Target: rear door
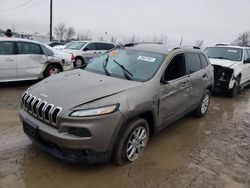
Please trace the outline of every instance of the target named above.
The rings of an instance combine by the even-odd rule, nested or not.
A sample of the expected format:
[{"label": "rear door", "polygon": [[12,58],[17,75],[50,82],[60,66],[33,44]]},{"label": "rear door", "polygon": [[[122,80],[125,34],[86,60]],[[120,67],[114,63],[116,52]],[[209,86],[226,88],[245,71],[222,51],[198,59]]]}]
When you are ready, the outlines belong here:
[{"label": "rear door", "polygon": [[185,112],[188,108],[188,107],[187,103],[190,97],[190,91],[191,81],[188,75],[186,75],[185,57],[184,54],[180,54],[175,56],[169,64],[166,70],[162,79],[163,79],[165,83],[162,83],[160,87],[160,98],[159,111],[161,122],[161,123],[165,123],[169,121],[174,121],[172,120],[178,119],[178,115],[180,115]]},{"label": "rear door", "polygon": [[208,84],[208,78],[209,80],[206,70],[202,68],[206,66],[204,61],[204,65],[202,65],[201,58],[199,54],[197,53],[187,53],[186,55],[185,53],[186,61],[186,70],[191,80],[191,85],[190,98],[188,101],[189,105],[192,106],[200,102],[201,99]]},{"label": "rear door", "polygon": [[40,45],[35,43],[29,42],[17,42],[18,51],[17,60],[17,73],[19,78],[24,79],[36,79],[39,77],[43,70],[45,66],[46,60],[47,62],[47,57],[44,53]]},{"label": "rear door", "polygon": [[97,56],[98,54],[97,46],[96,43],[92,42],[88,43],[83,49],[84,53],[83,57],[84,55],[84,59],[85,63],[88,63],[92,58]]},{"label": "rear door", "polygon": [[15,47],[15,43],[12,41],[1,41],[0,44],[0,81],[9,80],[16,80],[17,78],[16,60]]},{"label": "rear door", "polygon": [[250,53],[249,55],[250,50],[245,49],[244,52],[244,56],[242,57],[244,57],[243,61],[243,65],[241,66],[243,66],[241,79],[241,83],[244,83],[249,81],[250,79],[250,63],[244,63],[244,61],[250,58]]}]

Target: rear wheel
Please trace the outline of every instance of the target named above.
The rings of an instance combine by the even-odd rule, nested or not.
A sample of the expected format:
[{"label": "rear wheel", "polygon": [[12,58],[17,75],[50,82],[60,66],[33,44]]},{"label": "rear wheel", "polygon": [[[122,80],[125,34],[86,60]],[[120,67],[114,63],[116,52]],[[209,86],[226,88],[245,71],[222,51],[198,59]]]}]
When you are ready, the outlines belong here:
[{"label": "rear wheel", "polygon": [[200,102],[199,106],[195,109],[194,114],[195,115],[199,117],[203,117],[206,113],[208,109],[210,101],[210,97],[211,95],[209,90],[206,90],[203,96],[201,101]]},{"label": "rear wheel", "polygon": [[118,165],[123,165],[136,161],[142,154],[147,144],[149,137],[149,128],[148,124],[146,120],[141,118],[139,118],[130,122],[127,126],[127,127],[122,134],[113,152],[113,162]]},{"label": "rear wheel", "polygon": [[47,78],[48,77],[59,73],[62,72],[62,68],[58,65],[53,65],[55,64],[51,65],[48,65],[44,72],[44,77]]}]

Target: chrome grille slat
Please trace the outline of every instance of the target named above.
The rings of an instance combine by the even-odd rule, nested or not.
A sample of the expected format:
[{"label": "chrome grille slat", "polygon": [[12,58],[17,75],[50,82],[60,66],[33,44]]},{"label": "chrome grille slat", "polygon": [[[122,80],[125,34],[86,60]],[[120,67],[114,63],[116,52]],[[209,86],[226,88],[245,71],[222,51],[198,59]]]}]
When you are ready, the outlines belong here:
[{"label": "chrome grille slat", "polygon": [[53,104],[49,103],[46,101],[41,100],[41,99],[34,96],[27,92],[25,92],[22,96],[22,105],[26,111],[33,115],[33,116],[46,123],[52,126],[57,128],[58,122],[58,117],[60,113],[62,110],[62,108]]},{"label": "chrome grille slat", "polygon": [[27,111],[29,111],[29,109],[28,109],[29,107],[29,103],[32,97],[32,96],[33,95],[29,94],[25,101],[25,105],[24,105]]}]

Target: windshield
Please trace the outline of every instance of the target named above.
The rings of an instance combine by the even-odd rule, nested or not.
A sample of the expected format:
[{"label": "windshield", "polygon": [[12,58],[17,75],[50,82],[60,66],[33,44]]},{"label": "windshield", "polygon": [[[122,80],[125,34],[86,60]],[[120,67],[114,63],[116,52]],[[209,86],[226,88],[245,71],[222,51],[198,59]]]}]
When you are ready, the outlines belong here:
[{"label": "windshield", "polygon": [[73,42],[67,46],[66,49],[77,50],[81,50],[83,46],[87,44],[87,42]]},{"label": "windshield", "polygon": [[228,59],[226,60],[237,61],[241,61],[242,59],[243,50],[238,48],[224,47],[209,47],[205,49],[205,52],[209,58]]},{"label": "windshield", "polygon": [[130,75],[129,80],[139,81],[143,82],[148,80],[152,78],[155,74],[163,62],[166,56],[165,54],[155,53],[142,51],[132,50],[128,50],[120,49],[118,50],[114,50],[108,53],[93,59],[87,66],[85,70],[98,73],[121,78],[128,79],[128,74]]}]

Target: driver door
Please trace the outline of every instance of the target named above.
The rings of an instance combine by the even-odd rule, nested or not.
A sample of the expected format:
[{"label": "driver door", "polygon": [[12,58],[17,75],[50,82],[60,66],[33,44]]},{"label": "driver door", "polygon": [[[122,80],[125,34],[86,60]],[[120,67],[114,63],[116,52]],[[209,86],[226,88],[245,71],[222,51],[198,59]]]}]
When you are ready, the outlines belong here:
[{"label": "driver door", "polygon": [[181,115],[188,108],[187,103],[189,99],[190,93],[191,81],[188,75],[186,75],[186,71],[185,58],[184,54],[177,54],[172,60],[169,64],[164,74],[162,79],[163,79],[162,83],[160,87],[160,99],[159,110],[161,122],[163,124],[170,121],[174,121],[174,120],[178,119],[178,115]]}]

